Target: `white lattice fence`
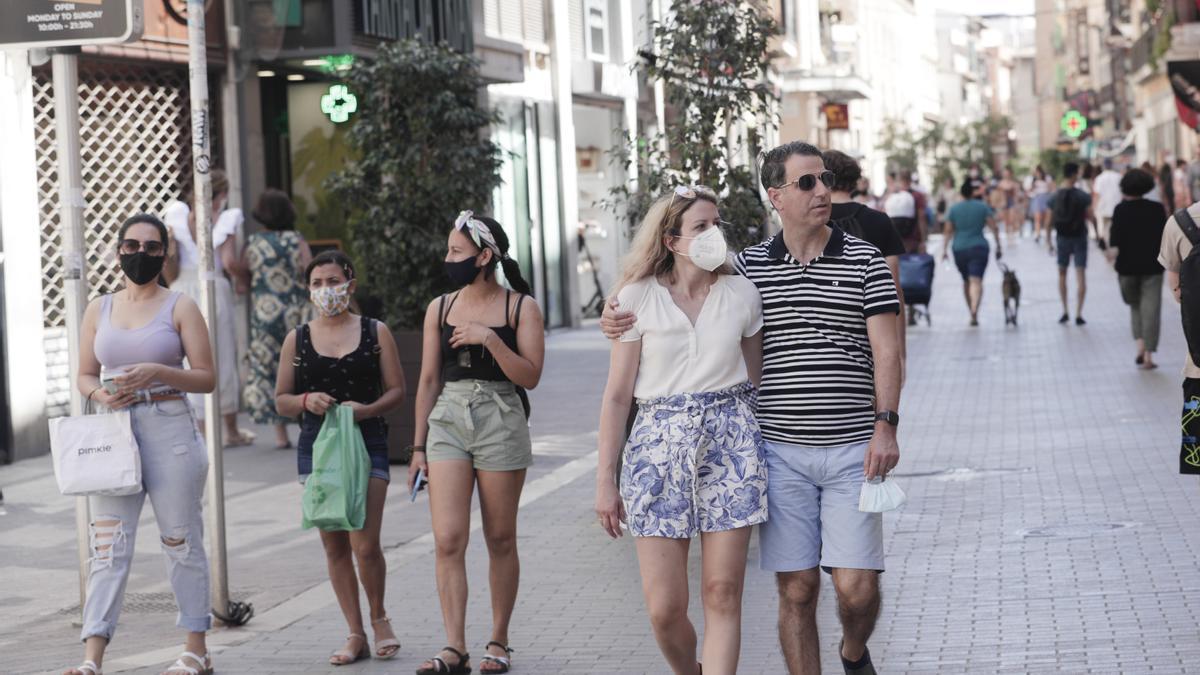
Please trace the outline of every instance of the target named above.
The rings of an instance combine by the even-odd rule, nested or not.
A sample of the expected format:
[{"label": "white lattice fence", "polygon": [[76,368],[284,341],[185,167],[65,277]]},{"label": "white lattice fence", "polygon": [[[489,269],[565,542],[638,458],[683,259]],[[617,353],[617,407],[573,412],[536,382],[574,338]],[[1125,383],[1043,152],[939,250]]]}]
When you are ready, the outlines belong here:
[{"label": "white lattice fence", "polygon": [[[187,69],[171,64],[80,63],[79,98],[82,174],[86,203],[84,222],[91,298],[117,289],[121,277],[115,254],[117,231],[123,219],[137,212],[162,213],[167,202],[177,197],[190,173],[190,117],[187,93]],[[42,222],[44,325],[54,333],[65,324],[62,270],[62,246],[58,207],[57,160],[53,90],[49,70],[37,72],[34,97],[39,198]],[[47,404],[53,408],[65,405],[69,386],[59,368],[49,371],[51,399]],[[47,341],[47,350],[66,349],[62,340]],[[65,354],[47,353],[50,362],[65,362]]]}]

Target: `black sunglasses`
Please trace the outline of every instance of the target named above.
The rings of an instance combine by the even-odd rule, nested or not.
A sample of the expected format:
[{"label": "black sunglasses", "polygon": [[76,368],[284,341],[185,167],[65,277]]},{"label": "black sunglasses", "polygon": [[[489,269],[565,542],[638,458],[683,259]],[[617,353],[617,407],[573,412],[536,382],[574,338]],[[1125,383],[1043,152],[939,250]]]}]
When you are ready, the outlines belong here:
[{"label": "black sunglasses", "polygon": [[818,174],[808,174],[801,176],[794,180],[783,184],[776,188],[781,189],[794,185],[803,191],[810,191],[815,188],[818,180],[827,188],[832,188],[836,179],[835,173],[827,170]]},{"label": "black sunglasses", "polygon": [[158,256],[164,253],[165,248],[162,242],[156,241],[148,241],[144,242],[130,238],[122,240],[119,244],[119,252],[122,254],[134,254],[140,251],[144,251],[151,256]]}]

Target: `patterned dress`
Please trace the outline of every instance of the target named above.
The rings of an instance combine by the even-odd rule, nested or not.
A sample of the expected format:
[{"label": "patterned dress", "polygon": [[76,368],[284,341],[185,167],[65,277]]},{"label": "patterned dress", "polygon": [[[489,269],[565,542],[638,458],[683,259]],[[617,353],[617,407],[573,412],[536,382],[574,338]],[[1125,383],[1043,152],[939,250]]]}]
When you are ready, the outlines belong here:
[{"label": "patterned dress", "polygon": [[260,424],[283,423],[294,421],[275,414],[274,394],[281,348],[288,333],[306,320],[307,290],[301,278],[304,270],[300,267],[302,236],[294,231],[263,231],[249,236],[246,247],[246,257],[252,277],[251,286],[252,305],[249,350],[250,372],[245,392],[245,401],[253,421]]}]

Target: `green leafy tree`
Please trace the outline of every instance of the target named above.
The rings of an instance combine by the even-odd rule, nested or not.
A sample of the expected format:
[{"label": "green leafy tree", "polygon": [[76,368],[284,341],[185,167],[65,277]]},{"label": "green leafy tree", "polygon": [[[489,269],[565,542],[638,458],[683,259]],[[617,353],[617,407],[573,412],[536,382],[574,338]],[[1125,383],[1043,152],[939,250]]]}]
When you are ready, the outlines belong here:
[{"label": "green leafy tree", "polygon": [[329,179],[328,186],[350,210],[347,214],[356,259],[369,292],[382,300],[385,314],[391,324],[408,328],[420,328],[427,303],[447,288],[442,265],[447,234],[460,209],[485,210],[499,181],[500,148],[481,133],[498,119],[496,112],[480,107],[478,94],[483,85],[476,60],[445,47],[409,40],[385,44],[373,60],[357,59],[345,77],[350,88],[359,98],[356,119],[346,136],[356,159]]},{"label": "green leafy tree", "polygon": [[891,173],[904,170],[916,172],[918,164],[918,154],[920,150],[917,137],[914,133],[903,121],[889,117],[884,123],[880,132],[879,147],[885,154],[887,165],[887,173]]},{"label": "green leafy tree", "polygon": [[601,204],[624,218],[631,228],[636,227],[655,198],[678,184],[700,184],[711,188],[722,197],[722,217],[736,225],[728,234],[730,246],[740,248],[761,240],[769,214],[759,196],[756,171],[750,167],[759,150],[759,132],[754,123],[773,124],[771,105],[774,95],[766,77],[772,60],[768,42],[777,32],[776,25],[761,0],[739,2],[720,0],[675,0],[667,14],[669,18],[653,25],[655,51],[642,53],[641,71],[650,82],[663,81],[666,98],[674,114],[661,138],[624,138],[613,151],[623,162],[637,162],[639,179],[636,191],[625,185],[612,191]]},{"label": "green leafy tree", "polygon": [[955,133],[953,145],[957,150],[956,161],[959,168],[964,170],[972,164],[977,163],[986,171],[990,172],[995,168],[996,156],[992,146],[1007,143],[1007,134],[1012,125],[1008,117],[1001,115],[990,115],[959,128]]},{"label": "green leafy tree", "polygon": [[1061,178],[1063,166],[1067,163],[1073,161],[1078,161],[1077,154],[1073,151],[1065,151],[1053,148],[1039,150],[1037,163],[1041,165],[1046,172],[1050,175],[1052,179],[1057,180]]}]

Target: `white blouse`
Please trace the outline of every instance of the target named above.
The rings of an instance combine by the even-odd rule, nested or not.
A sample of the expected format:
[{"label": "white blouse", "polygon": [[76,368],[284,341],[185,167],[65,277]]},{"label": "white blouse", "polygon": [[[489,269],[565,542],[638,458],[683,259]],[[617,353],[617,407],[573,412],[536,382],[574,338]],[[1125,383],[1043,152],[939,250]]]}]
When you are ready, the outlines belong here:
[{"label": "white blouse", "polygon": [[712,286],[693,326],[685,313],[675,304],[668,289],[651,276],[620,289],[618,298],[621,308],[633,312],[637,319],[635,325],[619,339],[623,342],[642,341],[640,363],[634,391],[635,398],[645,400],[673,394],[719,391],[746,382],[748,377],[741,346],[741,338],[756,335],[763,327],[761,296],[753,283],[743,276],[721,274]]},{"label": "white blouse", "polygon": [[[199,249],[192,236],[188,223],[190,208],[186,203],[177,200],[168,205],[164,213],[163,221],[171,230],[178,249],[181,270],[196,270],[199,266]],[[229,236],[235,236],[245,219],[241,209],[229,208],[218,214],[212,229],[212,244],[215,251]],[[223,262],[218,254],[213,260],[215,273],[219,274],[223,272]]]}]

